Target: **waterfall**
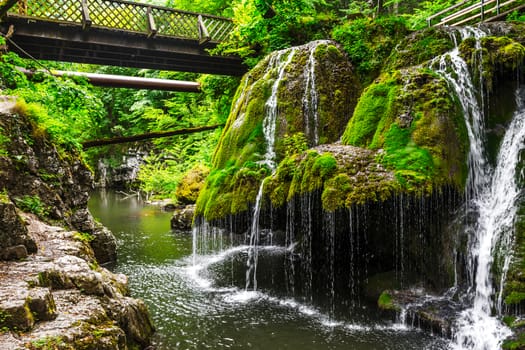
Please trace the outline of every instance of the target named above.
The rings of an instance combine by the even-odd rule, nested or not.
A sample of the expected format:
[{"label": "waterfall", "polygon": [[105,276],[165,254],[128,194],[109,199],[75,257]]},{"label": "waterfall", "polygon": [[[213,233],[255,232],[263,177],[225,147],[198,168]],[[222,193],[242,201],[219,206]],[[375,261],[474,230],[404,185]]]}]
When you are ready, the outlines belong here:
[{"label": "waterfall", "polygon": [[[283,79],[286,68],[292,60],[295,54],[296,49],[290,49],[292,50],[278,51],[276,61],[278,71],[277,76],[272,86],[271,94],[265,105],[265,116],[263,122],[263,131],[267,147],[266,148],[266,152],[263,159],[263,164],[268,165],[272,172],[274,171],[276,166],[275,161],[275,148],[274,150],[276,125],[278,110],[278,97],[277,95],[280,83]],[[286,52],[288,55],[286,61],[282,62],[282,57]]]},{"label": "waterfall", "polygon": [[[513,238],[513,227],[517,209],[516,202],[519,192],[515,179],[515,173],[519,158],[519,153],[525,142],[525,105],[523,97],[524,90],[519,90],[516,94],[517,111],[514,115],[501,144],[495,168],[491,167],[487,161],[485,147],[484,106],[478,102],[478,95],[483,104],[482,91],[477,90],[473,83],[467,65],[459,55],[458,47],[440,59],[439,73],[446,78],[457,94],[464,112],[470,145],[468,164],[469,170],[466,194],[466,214],[476,219],[466,224],[466,232],[469,237],[468,252],[469,256],[468,267],[469,289],[466,296],[472,303],[471,307],[465,310],[459,315],[455,326],[452,349],[466,349],[487,350],[500,348],[504,339],[510,335],[510,331],[496,318],[491,316],[494,308],[500,313],[501,309],[501,291],[505,274],[504,270],[499,288],[500,292],[497,298],[492,283],[491,269],[497,249],[502,249],[506,257],[503,268],[507,269],[510,261],[510,248]],[[461,32],[463,38],[473,35],[477,40],[482,36],[481,32],[471,28]],[[497,306],[492,300],[497,299]]]},{"label": "waterfall", "polygon": [[330,42],[325,40],[323,41],[317,41],[313,42],[308,45],[310,52],[307,65],[305,66],[304,75],[306,80],[305,85],[305,91],[302,100],[304,118],[305,128],[305,133],[310,140],[312,140],[312,145],[316,147],[319,143],[319,116],[318,111],[319,97],[317,89],[316,76],[315,69],[317,61],[315,56],[316,48],[319,44],[327,44]]},{"label": "waterfall", "polygon": [[[274,148],[275,140],[276,124],[278,112],[278,92],[280,84],[283,79],[286,69],[294,57],[296,49],[282,50],[276,53],[275,60],[271,60],[269,69],[274,68],[270,66],[276,65],[277,71],[277,77],[272,85],[271,94],[265,105],[265,116],[263,122],[263,131],[266,143],[266,152],[261,163],[267,165],[273,174],[276,168],[275,159],[276,154]],[[264,186],[264,179],[260,185],[256,199],[253,212],[252,224],[250,234],[250,247],[248,253],[246,280],[246,291],[252,286],[253,290],[257,290],[257,279],[256,275],[258,258],[258,248],[260,236],[260,229],[259,222]],[[288,52],[286,60],[282,62],[282,57]]]}]

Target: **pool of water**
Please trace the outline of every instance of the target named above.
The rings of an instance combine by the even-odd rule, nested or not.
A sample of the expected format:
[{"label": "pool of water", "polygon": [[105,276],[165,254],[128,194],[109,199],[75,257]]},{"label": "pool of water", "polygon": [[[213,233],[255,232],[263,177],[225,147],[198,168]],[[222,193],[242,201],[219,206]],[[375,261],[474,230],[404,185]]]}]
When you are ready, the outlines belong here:
[{"label": "pool of water", "polygon": [[118,241],[118,260],[115,270],[128,276],[132,295],[146,301],[157,330],[154,340],[158,350],[189,349],[300,349],[304,350],[329,349],[403,349],[447,349],[447,343],[441,339],[415,329],[381,319],[373,306],[363,306],[355,312],[340,312],[333,316],[317,307],[294,299],[277,282],[273,288],[272,279],[279,274],[279,265],[285,249],[275,246],[263,248],[259,254],[258,276],[266,281],[260,291],[246,291],[238,272],[244,270],[248,247],[240,246],[212,255],[192,257],[192,232],[175,232],[170,230],[169,222],[171,214],[162,211],[159,207],[147,205],[135,198],[125,198],[112,192],[97,192],[92,195],[89,206],[93,216],[113,231]]}]

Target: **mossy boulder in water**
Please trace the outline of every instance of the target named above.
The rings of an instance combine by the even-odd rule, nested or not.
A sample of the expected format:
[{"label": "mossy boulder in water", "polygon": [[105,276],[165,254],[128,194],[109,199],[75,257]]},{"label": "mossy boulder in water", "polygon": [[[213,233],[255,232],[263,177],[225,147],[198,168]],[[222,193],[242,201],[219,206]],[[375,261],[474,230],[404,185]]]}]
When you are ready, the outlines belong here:
[{"label": "mossy boulder in water", "polygon": [[317,41],[310,44],[273,53],[262,61],[242,79],[234,104],[214,157],[212,170],[197,202],[197,214],[211,220],[246,211],[255,200],[260,182],[271,173],[273,168],[288,155],[321,144],[336,142],[340,137],[352,113],[361,89],[352,67],[345,55],[332,41]]}]

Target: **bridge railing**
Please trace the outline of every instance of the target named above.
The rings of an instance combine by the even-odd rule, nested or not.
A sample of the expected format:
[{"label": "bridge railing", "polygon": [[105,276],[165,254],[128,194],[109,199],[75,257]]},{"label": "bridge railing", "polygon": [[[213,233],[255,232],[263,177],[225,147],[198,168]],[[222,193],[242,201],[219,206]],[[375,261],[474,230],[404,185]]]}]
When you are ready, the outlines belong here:
[{"label": "bridge railing", "polygon": [[474,24],[476,23],[493,21],[505,19],[505,17],[514,11],[520,10],[525,8],[525,0],[463,0],[454,5],[439,12],[427,18],[427,22],[429,26],[449,25],[454,26]]},{"label": "bridge railing", "polygon": [[150,36],[160,35],[192,40],[220,42],[226,40],[235,25],[230,19],[216,16],[201,14],[164,7],[119,0],[20,0],[8,12],[8,16],[16,16],[38,20],[73,24],[80,24],[85,28],[92,26],[141,33]]}]

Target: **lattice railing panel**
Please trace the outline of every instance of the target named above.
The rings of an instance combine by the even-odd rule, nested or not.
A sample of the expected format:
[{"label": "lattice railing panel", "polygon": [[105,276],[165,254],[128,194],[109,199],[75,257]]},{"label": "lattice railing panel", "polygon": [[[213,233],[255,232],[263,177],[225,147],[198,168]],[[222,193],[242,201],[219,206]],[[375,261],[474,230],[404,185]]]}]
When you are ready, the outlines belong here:
[{"label": "lattice railing panel", "polygon": [[[166,36],[195,40],[200,40],[199,31],[199,14],[195,13],[119,0],[84,0],[91,23],[91,25],[120,30],[124,30],[143,33],[148,35],[152,34],[148,22],[148,13],[156,28],[156,34]],[[83,19],[82,10],[82,0],[20,0],[18,4],[9,10],[9,14],[45,20],[73,23],[82,23]],[[227,39],[234,26],[232,21],[226,18],[206,15],[202,15],[202,21],[205,26],[212,41],[219,42]]]},{"label": "lattice railing panel", "polygon": [[42,19],[43,18],[52,21],[70,22],[79,23],[82,21],[81,8],[81,4],[79,0],[62,0],[58,1],[40,0],[21,0],[16,5],[11,8],[10,12],[29,17]]},{"label": "lattice railing panel", "polygon": [[196,15],[190,14],[185,12],[173,11],[162,8],[152,8],[152,15],[158,27],[158,34],[162,35],[171,36],[182,38],[195,39],[199,37],[198,26],[198,19]]},{"label": "lattice railing panel", "polygon": [[146,16],[147,8],[143,6],[133,5],[128,3],[100,0],[89,0],[89,7],[90,17],[94,25],[116,29],[140,32],[147,32],[148,30]]},{"label": "lattice railing panel", "polygon": [[218,42],[226,40],[230,34],[234,27],[233,21],[226,21],[212,17],[207,17],[203,16],[203,21],[210,35],[212,41],[218,41]]}]

